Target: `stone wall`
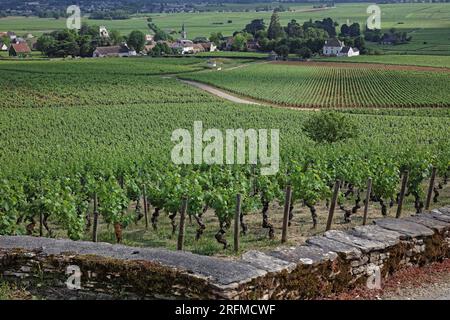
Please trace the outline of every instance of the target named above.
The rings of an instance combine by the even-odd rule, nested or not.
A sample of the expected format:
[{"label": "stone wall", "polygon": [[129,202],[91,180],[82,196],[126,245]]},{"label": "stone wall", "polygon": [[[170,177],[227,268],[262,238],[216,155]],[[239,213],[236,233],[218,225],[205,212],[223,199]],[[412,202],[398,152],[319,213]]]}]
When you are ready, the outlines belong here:
[{"label": "stone wall", "polygon": [[[33,292],[57,299],[77,298],[118,299],[166,298],[219,299],[312,299],[351,288],[359,284],[375,285],[400,268],[415,265],[420,265],[450,257],[450,206],[426,213],[402,219],[387,218],[376,220],[373,225],[356,227],[349,231],[327,231],[324,235],[309,238],[304,246],[282,247],[268,252],[250,251],[235,260],[203,256],[190,253],[148,248],[136,248],[119,245],[21,236],[17,237],[0,236],[0,273],[6,280],[20,282]],[[78,266],[81,272],[81,289],[69,290],[66,283],[68,266]]]}]

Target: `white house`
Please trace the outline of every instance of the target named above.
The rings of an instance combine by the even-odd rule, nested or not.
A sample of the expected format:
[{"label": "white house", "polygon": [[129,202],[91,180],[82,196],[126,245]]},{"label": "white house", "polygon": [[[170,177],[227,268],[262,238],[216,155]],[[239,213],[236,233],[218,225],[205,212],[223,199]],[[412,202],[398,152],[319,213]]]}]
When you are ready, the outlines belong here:
[{"label": "white house", "polygon": [[357,48],[353,48],[348,46],[344,46],[341,51],[336,55],[339,56],[348,56],[346,57],[358,56],[359,54],[359,50]]},{"label": "white house", "polygon": [[326,39],[323,49],[323,54],[326,55],[330,56],[333,55],[338,55],[341,51],[344,46],[344,42],[341,41],[336,38],[332,38],[327,40]]},{"label": "white house", "polygon": [[346,47],[344,42],[337,39],[337,38],[334,38],[326,40],[323,49],[323,54],[327,56],[345,56],[350,57],[359,55],[359,50],[356,48],[354,48],[347,46]]},{"label": "white house", "polygon": [[171,47],[172,49],[179,50],[181,54],[185,54],[194,53],[194,43],[190,40],[182,39],[180,39],[171,45]]}]

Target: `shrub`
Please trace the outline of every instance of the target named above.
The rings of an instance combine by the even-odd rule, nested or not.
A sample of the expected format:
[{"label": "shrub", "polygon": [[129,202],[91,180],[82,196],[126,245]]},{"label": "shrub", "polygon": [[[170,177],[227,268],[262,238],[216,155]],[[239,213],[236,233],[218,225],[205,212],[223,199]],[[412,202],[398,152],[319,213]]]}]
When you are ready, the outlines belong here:
[{"label": "shrub", "polygon": [[338,112],[321,111],[309,118],[304,125],[303,129],[308,137],[318,143],[332,143],[352,138],[358,134],[357,126],[349,116]]}]

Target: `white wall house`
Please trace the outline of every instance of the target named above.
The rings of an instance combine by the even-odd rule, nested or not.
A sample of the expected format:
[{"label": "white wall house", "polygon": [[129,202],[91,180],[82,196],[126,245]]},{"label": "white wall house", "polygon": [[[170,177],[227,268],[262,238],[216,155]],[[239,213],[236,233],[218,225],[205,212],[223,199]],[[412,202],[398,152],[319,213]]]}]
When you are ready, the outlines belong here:
[{"label": "white wall house", "polygon": [[326,40],[323,49],[323,54],[326,55],[330,56],[334,55],[338,55],[341,51],[344,46],[344,43],[341,41],[335,38],[330,39]]},{"label": "white wall house", "polygon": [[359,50],[356,48],[354,48],[347,46],[343,48],[342,49],[337,55],[338,56],[348,56],[346,57],[358,56],[359,54]]},{"label": "white wall house", "polygon": [[194,53],[194,44],[191,40],[179,39],[179,40],[171,45],[172,49],[179,50],[181,54],[185,54]]},{"label": "white wall house", "polygon": [[323,54],[327,56],[345,56],[350,57],[359,55],[359,50],[356,48],[345,46],[345,43],[335,38],[325,40],[325,44],[323,48]]}]

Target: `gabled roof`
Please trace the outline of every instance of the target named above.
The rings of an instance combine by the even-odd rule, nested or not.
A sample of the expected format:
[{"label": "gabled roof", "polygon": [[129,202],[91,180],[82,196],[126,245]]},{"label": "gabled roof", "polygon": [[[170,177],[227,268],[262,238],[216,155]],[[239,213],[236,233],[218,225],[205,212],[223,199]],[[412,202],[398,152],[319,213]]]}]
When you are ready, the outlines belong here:
[{"label": "gabled roof", "polygon": [[30,53],[31,51],[27,43],[25,42],[21,42],[19,43],[15,43],[11,44],[11,48],[13,48],[16,53]]},{"label": "gabled roof", "polygon": [[205,49],[210,49],[212,45],[212,42],[207,42],[205,43],[201,43],[202,47]]},{"label": "gabled roof", "polygon": [[345,44],[336,38],[331,38],[327,40],[326,39],[325,46],[330,47],[343,47],[344,45]]},{"label": "gabled roof", "polygon": [[350,51],[351,47],[347,46],[346,46],[342,48],[341,53],[348,53]]}]

